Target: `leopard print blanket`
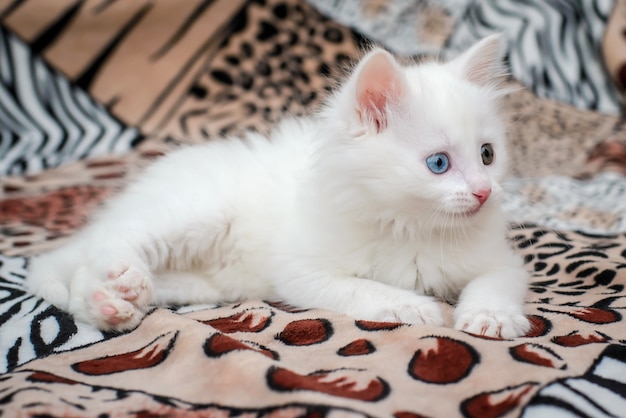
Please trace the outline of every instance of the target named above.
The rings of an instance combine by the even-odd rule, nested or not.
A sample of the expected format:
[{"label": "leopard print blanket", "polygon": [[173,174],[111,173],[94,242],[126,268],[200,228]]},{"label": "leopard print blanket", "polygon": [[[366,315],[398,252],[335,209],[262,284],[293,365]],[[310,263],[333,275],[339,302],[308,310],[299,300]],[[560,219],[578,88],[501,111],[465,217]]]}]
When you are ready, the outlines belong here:
[{"label": "leopard print blanket", "polygon": [[[0,416],[130,416],[399,417],[622,416],[626,406],[626,318],[625,126],[618,112],[621,106],[620,55],[609,48],[623,42],[622,13],[610,0],[572,2],[349,0],[218,0],[163,2],[25,0],[0,4]],[[303,114],[313,109],[364,48],[376,41],[404,55],[452,54],[468,39],[504,29],[509,40],[509,59],[518,89],[507,98],[512,161],[506,206],[513,220],[507,237],[532,274],[526,309],[533,326],[527,336],[511,340],[486,339],[451,329],[362,321],[328,311],[294,309],[257,300],[216,307],[178,306],[153,310],[137,329],[120,335],[100,332],[26,292],[29,257],[58,245],[84,224],[85,217],[156,158],[179,144],[200,142],[249,129],[264,131],[284,113]],[[449,323],[452,308],[440,303]]]}]

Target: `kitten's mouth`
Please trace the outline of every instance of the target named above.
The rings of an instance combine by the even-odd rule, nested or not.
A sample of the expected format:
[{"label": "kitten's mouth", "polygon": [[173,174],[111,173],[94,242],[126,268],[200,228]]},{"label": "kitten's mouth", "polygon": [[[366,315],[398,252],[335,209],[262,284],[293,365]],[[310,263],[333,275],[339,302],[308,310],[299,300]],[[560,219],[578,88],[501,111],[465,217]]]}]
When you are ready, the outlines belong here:
[{"label": "kitten's mouth", "polygon": [[466,218],[472,217],[478,213],[482,207],[482,205],[479,205],[475,207],[465,211],[457,213],[456,215],[460,217],[468,217]]}]

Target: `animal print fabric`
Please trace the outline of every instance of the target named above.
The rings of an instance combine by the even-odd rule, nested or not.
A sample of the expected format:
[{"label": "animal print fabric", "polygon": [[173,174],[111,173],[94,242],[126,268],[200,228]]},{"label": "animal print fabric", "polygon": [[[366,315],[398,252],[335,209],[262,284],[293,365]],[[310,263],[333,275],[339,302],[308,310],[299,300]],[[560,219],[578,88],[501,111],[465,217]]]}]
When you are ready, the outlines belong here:
[{"label": "animal print fabric", "polygon": [[0,60],[3,64],[3,75],[0,79],[0,100],[2,104],[0,111],[0,134],[2,138],[0,149],[0,175],[31,174],[81,158],[111,153],[124,154],[134,145],[142,139],[137,129],[122,124],[78,86],[71,84],[65,77],[54,70],[27,45],[14,34],[0,27]]},{"label": "animal print fabric", "polygon": [[[470,335],[444,327],[427,327],[355,320],[347,316],[319,310],[298,310],[256,301],[182,313],[159,308],[151,313],[136,330],[87,347],[62,352],[15,367],[0,378],[0,393],[12,402],[4,407],[21,409],[29,415],[75,416],[80,414],[118,416],[126,414],[213,416],[210,414],[257,416],[349,416],[462,416],[473,417],[519,415],[527,404],[537,408],[567,408],[561,403],[577,401],[552,393],[540,394],[552,385],[575,381],[620,395],[620,385],[589,379],[588,374],[610,351],[615,367],[625,360],[623,322],[625,236],[600,237],[574,233],[563,234],[533,226],[517,226],[510,231],[511,242],[534,274],[526,304],[534,328],[525,337],[512,340],[494,340]],[[30,330],[30,339],[52,339],[40,330]],[[442,304],[450,324],[451,306]],[[56,312],[60,324],[69,320]],[[611,411],[613,403],[601,406]],[[68,337],[57,335],[58,342]]]},{"label": "animal print fabric", "polygon": [[[138,132],[127,153],[64,162],[59,167],[0,178],[0,410],[2,416],[104,416],[425,417],[572,416],[620,416],[625,409],[626,333],[623,321],[626,296],[626,234],[610,232],[610,219],[581,209],[575,217],[581,226],[597,226],[602,233],[577,232],[526,223],[512,226],[509,239],[533,276],[526,303],[534,327],[527,336],[513,340],[488,340],[450,329],[452,307],[442,304],[449,326],[437,328],[359,321],[343,315],[319,310],[298,310],[257,300],[217,307],[190,306],[155,309],[136,330],[120,335],[101,333],[24,291],[29,257],[60,244],[85,222],[84,218],[161,154],[182,144],[208,140],[246,128],[265,130],[283,112],[298,114],[312,110],[369,40],[323,15],[301,0],[138,2],[27,0],[18,2],[0,2],[0,22],[7,35],[21,39],[35,61],[41,56],[40,74],[53,73],[101,106],[99,112],[126,132]],[[597,179],[619,173],[619,158],[607,167],[591,152],[626,137],[620,117],[600,114],[539,98],[522,87],[507,99],[512,147],[511,182],[524,182],[526,195],[547,201],[541,192],[555,190],[541,181],[552,177]],[[33,149],[27,160],[61,157],[62,147],[44,145]],[[363,2],[369,13],[384,13],[386,1]],[[449,34],[447,26],[437,28],[429,39],[438,42]],[[460,15],[439,14],[436,2],[429,1],[438,19],[461,19]],[[105,134],[96,142],[110,145]],[[608,193],[586,199],[608,199]],[[56,144],[44,134],[42,143]]]},{"label": "animal print fabric", "polygon": [[[310,0],[316,7],[344,23],[355,27],[398,53],[406,55],[441,54],[449,56],[457,54],[482,38],[498,32],[505,38],[508,62],[513,76],[538,95],[563,101],[583,109],[593,109],[614,114],[619,113],[623,100],[604,68],[602,49],[604,30],[610,14],[617,20],[623,20],[624,11],[611,14],[616,0],[582,0],[560,1],[528,0],[524,1],[505,0]],[[623,49],[611,51],[604,59],[611,62],[624,55]],[[622,10],[623,4],[616,7]]]}]

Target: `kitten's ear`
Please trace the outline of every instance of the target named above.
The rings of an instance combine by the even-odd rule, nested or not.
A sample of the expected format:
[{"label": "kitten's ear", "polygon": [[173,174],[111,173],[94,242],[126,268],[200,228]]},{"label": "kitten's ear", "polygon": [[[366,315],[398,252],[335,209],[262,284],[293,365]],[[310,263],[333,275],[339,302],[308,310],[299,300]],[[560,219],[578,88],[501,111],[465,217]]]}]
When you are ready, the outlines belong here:
[{"label": "kitten's ear", "polygon": [[364,125],[370,125],[379,133],[385,129],[388,123],[389,113],[390,108],[400,103],[406,91],[406,80],[402,69],[391,54],[381,49],[375,49],[363,58],[356,71],[356,110],[359,118]]},{"label": "kitten's ear", "polygon": [[482,39],[471,47],[466,51],[448,63],[458,75],[473,84],[484,87],[498,83],[506,71],[502,61],[504,49],[503,46],[503,37],[499,34],[494,34]]}]

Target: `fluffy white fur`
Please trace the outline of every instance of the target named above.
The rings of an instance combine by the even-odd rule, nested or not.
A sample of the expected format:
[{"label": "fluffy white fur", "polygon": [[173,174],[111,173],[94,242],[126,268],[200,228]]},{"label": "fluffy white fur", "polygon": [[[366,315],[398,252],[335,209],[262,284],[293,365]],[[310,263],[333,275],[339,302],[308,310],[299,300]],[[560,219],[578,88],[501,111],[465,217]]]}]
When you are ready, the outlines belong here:
[{"label": "fluffy white fur", "polygon": [[[155,163],[144,175],[113,200],[68,245],[34,260],[27,283],[31,290],[76,317],[105,329],[123,330],[136,326],[151,305],[225,302],[253,298],[281,300],[298,307],[321,308],[342,312],[360,319],[441,325],[444,320],[434,297],[457,302],[454,328],[488,336],[508,338],[523,335],[530,326],[522,311],[528,275],[505,239],[506,223],[499,206],[500,185],[506,162],[505,129],[498,113],[499,43],[499,37],[488,37],[451,62],[403,66],[384,50],[375,49],[365,56],[348,79],[316,117],[285,121],[277,126],[269,139],[257,134],[180,149]],[[426,164],[428,156],[443,152],[451,162],[448,171],[435,175]],[[491,144],[496,158],[488,164],[482,163],[481,146]]]}]

